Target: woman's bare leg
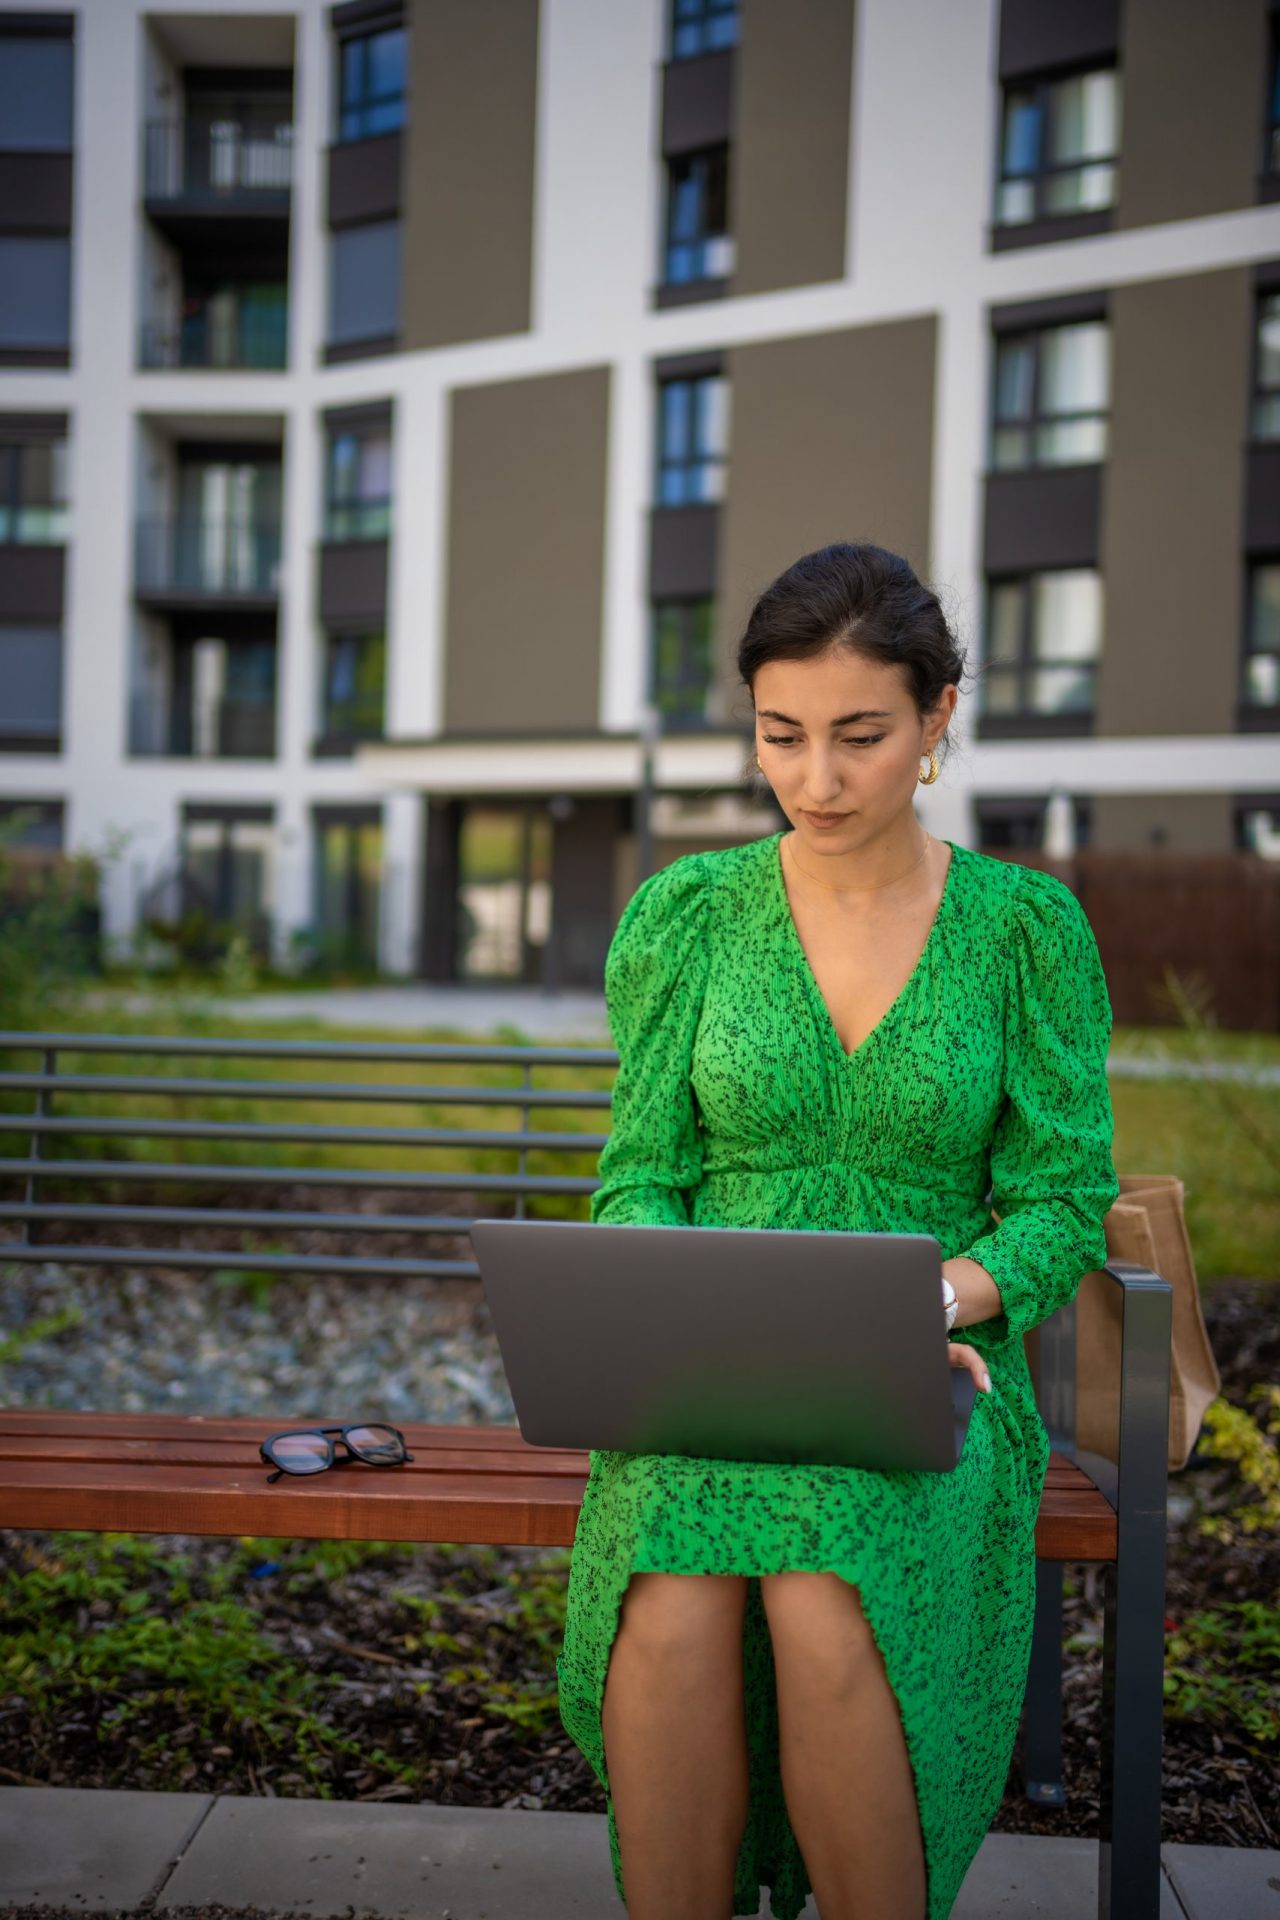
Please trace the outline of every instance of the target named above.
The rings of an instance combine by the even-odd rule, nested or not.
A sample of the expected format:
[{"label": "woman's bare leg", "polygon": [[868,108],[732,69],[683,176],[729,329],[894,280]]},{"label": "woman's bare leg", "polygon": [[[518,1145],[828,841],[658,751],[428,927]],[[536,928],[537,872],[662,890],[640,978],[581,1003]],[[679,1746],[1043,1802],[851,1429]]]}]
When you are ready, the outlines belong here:
[{"label": "woman's bare leg", "polygon": [[608,1665],[602,1719],[608,1773],[622,1859],[629,1920],[731,1920],[735,1864],[748,1817],[749,1794],[743,1675],[743,1625],[747,1584],[745,1576],[689,1575],[644,1572],[632,1574]]},{"label": "woman's bare leg", "polygon": [[925,1920],[926,1875],[916,1793],[898,1706],[855,1588],[833,1572],[794,1572],[761,1576],[761,1594],[769,1622],[777,1685],[781,1770],[787,1810],[823,1920]]}]

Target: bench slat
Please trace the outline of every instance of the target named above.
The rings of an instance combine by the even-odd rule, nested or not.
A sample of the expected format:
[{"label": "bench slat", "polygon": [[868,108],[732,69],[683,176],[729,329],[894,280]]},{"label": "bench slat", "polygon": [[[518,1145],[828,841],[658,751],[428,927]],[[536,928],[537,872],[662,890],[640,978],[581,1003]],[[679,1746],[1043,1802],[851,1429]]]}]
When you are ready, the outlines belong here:
[{"label": "bench slat", "polygon": [[[402,1429],[415,1460],[393,1471],[347,1464],[311,1478],[286,1477],[270,1485],[256,1448],[263,1435],[303,1420],[38,1410],[0,1409],[0,1527],[239,1536],[325,1538],[517,1545],[571,1545],[589,1466],[586,1450],[530,1446],[514,1426],[408,1424]],[[1106,1560],[1116,1556],[1116,1513],[1080,1467],[1056,1452],[1050,1460],[1036,1531],[1036,1554],[1045,1559]]]}]

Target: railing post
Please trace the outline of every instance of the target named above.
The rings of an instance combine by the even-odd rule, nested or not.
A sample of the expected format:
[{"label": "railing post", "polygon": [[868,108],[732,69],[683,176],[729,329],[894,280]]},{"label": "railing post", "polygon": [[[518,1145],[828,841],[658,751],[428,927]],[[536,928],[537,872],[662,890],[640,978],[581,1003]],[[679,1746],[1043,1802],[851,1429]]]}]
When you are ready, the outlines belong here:
[{"label": "railing post", "polygon": [[[35,1205],[37,1175],[34,1165],[43,1159],[42,1145],[43,1135],[37,1128],[31,1135],[28,1159],[33,1170],[29,1172],[25,1186],[24,1203],[29,1206]],[[37,1091],[33,1118],[38,1120],[47,1117],[51,1109],[52,1093],[45,1087]],[[57,1049],[45,1049],[42,1056],[44,1073],[50,1077],[57,1073]],[[25,1244],[31,1244],[31,1219],[22,1221],[22,1239]]]},{"label": "railing post", "polygon": [[[525,1193],[522,1187],[517,1193],[515,1218],[522,1219],[526,1218]],[[527,1149],[522,1145],[518,1151],[518,1175],[523,1179],[527,1170]],[[527,1092],[531,1086],[532,1064],[527,1061],[522,1064],[522,1085]],[[522,1104],[520,1108],[521,1118],[521,1133],[527,1133],[529,1124],[529,1107]]]}]

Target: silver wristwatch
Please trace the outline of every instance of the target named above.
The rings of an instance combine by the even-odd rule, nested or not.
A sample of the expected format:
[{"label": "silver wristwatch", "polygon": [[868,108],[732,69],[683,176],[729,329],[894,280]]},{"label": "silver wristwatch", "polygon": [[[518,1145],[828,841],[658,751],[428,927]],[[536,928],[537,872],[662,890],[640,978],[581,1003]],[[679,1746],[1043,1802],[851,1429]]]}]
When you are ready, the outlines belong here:
[{"label": "silver wristwatch", "polygon": [[942,1278],[942,1286],[945,1309],[946,1327],[948,1332],[953,1328],[958,1312],[958,1297],[945,1274]]}]

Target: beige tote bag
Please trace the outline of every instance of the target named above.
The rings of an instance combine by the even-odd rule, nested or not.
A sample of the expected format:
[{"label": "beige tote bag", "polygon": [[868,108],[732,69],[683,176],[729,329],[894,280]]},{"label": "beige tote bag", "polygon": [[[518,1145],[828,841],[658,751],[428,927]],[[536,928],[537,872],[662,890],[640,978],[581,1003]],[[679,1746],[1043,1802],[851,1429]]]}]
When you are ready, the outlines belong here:
[{"label": "beige tote bag", "polygon": [[[1142,1264],[1170,1283],[1172,1290],[1172,1334],[1168,1454],[1169,1470],[1183,1468],[1194,1446],[1206,1408],[1220,1390],[1220,1376],[1206,1330],[1184,1212],[1185,1184],[1175,1175],[1119,1175],[1120,1194],[1103,1221],[1109,1258]],[[1118,1445],[1122,1295],[1106,1274],[1095,1271],[1083,1277],[1076,1301],[1076,1415],[1078,1448],[1115,1459]],[[1034,1381],[1038,1384],[1038,1354],[1027,1348]]]}]

